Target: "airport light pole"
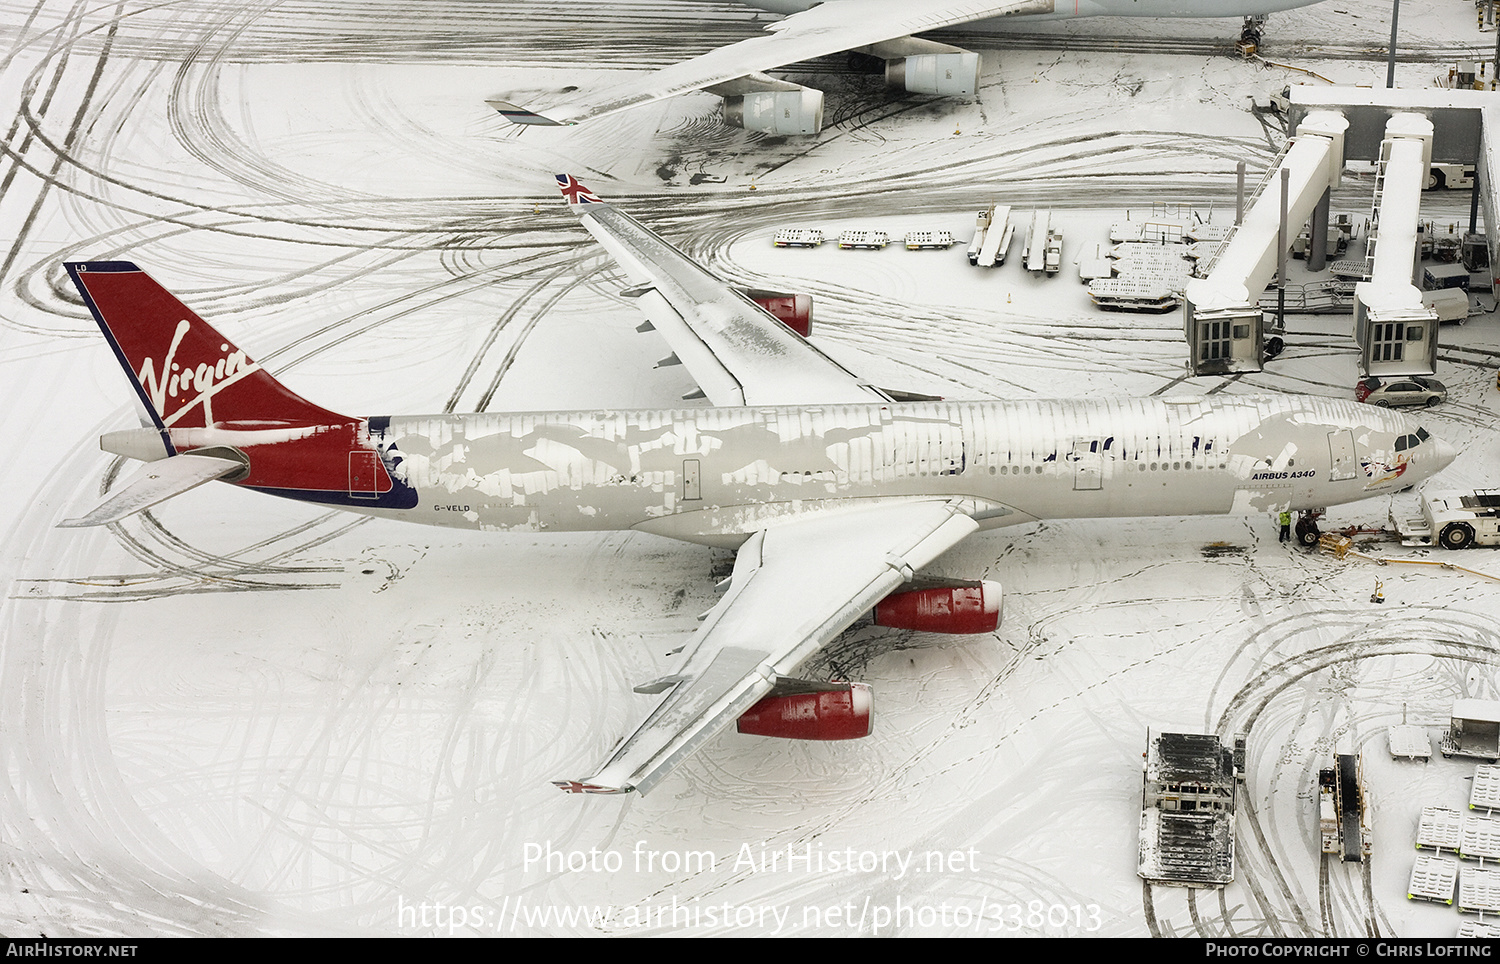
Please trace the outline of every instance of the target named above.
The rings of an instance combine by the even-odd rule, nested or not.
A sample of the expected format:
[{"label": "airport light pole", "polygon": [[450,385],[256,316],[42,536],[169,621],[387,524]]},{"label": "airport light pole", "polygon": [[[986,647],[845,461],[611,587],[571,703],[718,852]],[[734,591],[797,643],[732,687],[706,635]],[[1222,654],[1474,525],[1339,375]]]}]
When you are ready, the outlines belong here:
[{"label": "airport light pole", "polygon": [[1243,220],[1244,206],[1245,182],[1247,166],[1246,161],[1240,160],[1236,166],[1237,183],[1236,200],[1236,211],[1234,224],[1237,228]]},{"label": "airport light pole", "polygon": [[1394,88],[1397,36],[1400,0],[1393,0],[1391,32],[1388,55],[1387,74],[1387,88]]},{"label": "airport light pole", "polygon": [[1283,167],[1280,171],[1280,208],[1278,238],[1277,297],[1277,331],[1285,332],[1285,296],[1287,277],[1287,250],[1290,245],[1288,217],[1290,169]]}]

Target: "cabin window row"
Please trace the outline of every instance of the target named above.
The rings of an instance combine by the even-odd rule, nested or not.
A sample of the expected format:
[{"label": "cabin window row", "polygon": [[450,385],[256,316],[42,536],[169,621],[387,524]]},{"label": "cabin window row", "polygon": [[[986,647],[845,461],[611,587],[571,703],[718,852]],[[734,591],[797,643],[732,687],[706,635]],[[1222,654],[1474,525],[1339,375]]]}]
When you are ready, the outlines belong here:
[{"label": "cabin window row", "polygon": [[[1227,470],[1227,462],[1201,464],[1189,461],[1164,462],[1141,462],[1137,464],[1137,470],[1142,472],[1153,471],[1213,470]],[[1010,475],[1032,474],[1033,466],[989,465],[989,474]],[[1034,467],[1037,474],[1042,474],[1042,466]]]}]

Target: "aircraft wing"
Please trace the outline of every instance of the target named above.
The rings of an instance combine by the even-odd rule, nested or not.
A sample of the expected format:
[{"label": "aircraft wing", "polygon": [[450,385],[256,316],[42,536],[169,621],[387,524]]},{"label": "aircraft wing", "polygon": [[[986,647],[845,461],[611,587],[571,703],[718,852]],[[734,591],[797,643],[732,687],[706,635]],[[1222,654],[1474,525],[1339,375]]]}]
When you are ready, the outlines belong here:
[{"label": "aircraft wing", "polygon": [[756,533],[739,549],[728,591],[693,637],[679,672],[636,689],[641,693],[670,692],[593,776],[577,781],[555,781],[565,791],[594,793],[649,792],[668,772],[744,713],[805,660],[943,552],[978,528],[960,501],[929,500],[896,503],[805,518]]},{"label": "aircraft wing", "polygon": [[885,393],[865,384],[742,294],[623,212],[606,203],[569,175],[556,175],[562,193],[587,228],[616,261],[635,287],[626,290],[673,349],[677,361],[687,366],[707,398],[716,406],[741,406],[889,402]]},{"label": "aircraft wing", "polygon": [[596,99],[570,100],[545,109],[545,115],[502,101],[489,102],[509,120],[519,124],[566,125],[730,81],[771,68],[922,32],[1008,15],[1048,13],[1053,10],[1055,0],[943,0],[916,4],[910,0],[828,0],[814,7],[769,25],[767,34],[725,47],[596,93]]}]

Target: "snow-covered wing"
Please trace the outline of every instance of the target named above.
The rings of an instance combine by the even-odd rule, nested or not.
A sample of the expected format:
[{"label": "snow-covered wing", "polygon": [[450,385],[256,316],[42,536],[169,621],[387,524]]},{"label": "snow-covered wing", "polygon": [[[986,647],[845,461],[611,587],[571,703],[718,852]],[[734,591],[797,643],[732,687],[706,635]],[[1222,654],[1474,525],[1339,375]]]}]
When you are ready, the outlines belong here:
[{"label": "snow-covered wing", "polygon": [[570,124],[684,93],[700,90],[771,68],[919,33],[995,17],[1052,12],[1054,0],[945,0],[920,4],[909,0],[828,0],[770,25],[767,34],[721,48],[580,99],[567,101],[536,111],[501,101],[490,101],[509,121],[526,124]]},{"label": "snow-covered wing", "polygon": [[623,741],[596,774],[582,781],[558,781],[559,786],[572,791],[607,793],[635,790],[645,793],[691,753],[737,719],[798,666],[923,567],[978,527],[959,502],[915,501],[809,517],[757,533],[740,549],[726,596],[711,612],[689,645],[681,670],[644,691],[671,690],[643,723]]},{"label": "snow-covered wing", "polygon": [[729,285],[626,214],[604,202],[569,175],[557,175],[558,184],[587,229],[613,257],[635,287],[628,292],[696,380],[710,402],[718,406],[862,403],[890,400],[882,392],[867,385]]}]

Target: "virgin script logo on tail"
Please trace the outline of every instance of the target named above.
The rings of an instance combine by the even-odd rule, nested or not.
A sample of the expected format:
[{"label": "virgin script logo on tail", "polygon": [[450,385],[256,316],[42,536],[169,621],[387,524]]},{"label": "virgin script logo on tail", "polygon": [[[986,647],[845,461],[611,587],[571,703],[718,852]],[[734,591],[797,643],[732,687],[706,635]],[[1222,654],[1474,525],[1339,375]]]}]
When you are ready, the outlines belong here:
[{"label": "virgin script logo on tail", "polygon": [[[243,378],[261,370],[258,364],[247,359],[244,352],[225,343],[220,344],[221,355],[215,360],[196,363],[178,362],[176,356],[183,339],[193,327],[188,319],[178,321],[171,343],[158,371],[155,358],[150,356],[144,359],[137,377],[151,404],[166,426],[171,426],[201,403],[205,426],[213,426],[212,399],[214,395]],[[175,407],[168,413],[169,398]]]}]

